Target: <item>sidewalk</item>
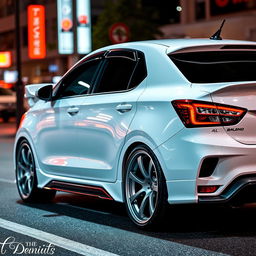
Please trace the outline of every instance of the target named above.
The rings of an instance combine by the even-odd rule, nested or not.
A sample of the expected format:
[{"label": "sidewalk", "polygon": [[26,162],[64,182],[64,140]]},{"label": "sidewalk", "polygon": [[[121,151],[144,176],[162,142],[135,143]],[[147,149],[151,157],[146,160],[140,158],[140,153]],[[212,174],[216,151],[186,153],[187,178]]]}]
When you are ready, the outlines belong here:
[{"label": "sidewalk", "polygon": [[1,179],[13,182],[15,179],[14,169],[13,164],[13,145],[15,136],[16,128],[15,120],[11,120],[11,122],[7,123],[2,123],[0,120],[0,179]]},{"label": "sidewalk", "polygon": [[0,122],[0,140],[3,139],[5,139],[14,138],[16,131],[16,126],[15,122],[4,123]]}]

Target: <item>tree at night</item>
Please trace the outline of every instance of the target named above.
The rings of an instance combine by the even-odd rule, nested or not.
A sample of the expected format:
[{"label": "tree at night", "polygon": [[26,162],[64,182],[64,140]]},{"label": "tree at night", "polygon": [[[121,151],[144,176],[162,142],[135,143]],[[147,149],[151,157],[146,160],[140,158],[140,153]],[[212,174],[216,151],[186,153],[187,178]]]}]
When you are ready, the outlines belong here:
[{"label": "tree at night", "polygon": [[116,0],[118,1],[109,0],[104,10],[98,18],[96,25],[93,28],[93,38],[94,48],[99,48],[111,44],[109,37],[109,30],[112,25],[119,22],[123,23],[127,25],[130,31],[129,41],[133,41],[146,40],[154,39],[157,35],[162,35],[158,28],[159,24],[155,21],[159,16],[158,12],[153,8],[144,6],[141,0]]}]

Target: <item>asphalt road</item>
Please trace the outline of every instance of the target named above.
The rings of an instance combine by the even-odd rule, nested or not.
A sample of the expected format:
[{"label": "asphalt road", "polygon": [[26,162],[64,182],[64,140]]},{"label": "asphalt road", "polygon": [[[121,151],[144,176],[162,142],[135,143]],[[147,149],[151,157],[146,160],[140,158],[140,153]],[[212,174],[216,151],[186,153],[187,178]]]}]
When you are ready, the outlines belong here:
[{"label": "asphalt road", "polygon": [[14,170],[12,162],[12,151],[15,129],[15,123],[5,124],[0,122],[0,255],[55,255],[59,256],[88,255],[170,255],[198,255],[202,256],[213,255],[256,255],[256,205],[249,205],[239,208],[192,207],[190,206],[170,208],[168,214],[165,227],[155,232],[148,232],[137,229],[129,220],[122,204],[81,196],[63,193],[58,193],[54,202],[49,204],[24,204],[19,198],[14,180]]}]

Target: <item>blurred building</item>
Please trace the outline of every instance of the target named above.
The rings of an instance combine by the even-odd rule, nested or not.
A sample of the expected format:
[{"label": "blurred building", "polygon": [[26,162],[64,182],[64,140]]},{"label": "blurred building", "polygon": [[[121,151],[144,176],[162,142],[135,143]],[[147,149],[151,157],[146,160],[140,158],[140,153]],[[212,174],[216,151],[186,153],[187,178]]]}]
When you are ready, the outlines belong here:
[{"label": "blurred building", "polygon": [[170,24],[162,26],[161,30],[164,32],[164,38],[182,38],[186,37],[197,38],[209,38],[219,27],[223,19],[226,19],[226,23],[223,29],[222,37],[228,39],[235,39],[256,41],[256,0],[180,0],[180,4],[177,6],[177,10],[180,14],[180,22],[177,24]]},{"label": "blurred building", "polygon": [[[57,25],[57,0],[22,0],[20,3],[20,21],[22,62],[22,76],[26,84],[27,83],[51,82],[53,77],[61,75],[67,71],[67,67],[70,67],[76,60],[83,56],[70,56],[58,54]],[[39,4],[45,6],[46,18],[46,47],[47,51],[46,58],[42,59],[29,59],[28,54],[28,32],[27,11],[27,7],[31,4]],[[0,51],[12,51],[12,60],[15,61],[15,54],[14,50],[15,46],[15,33],[14,0],[0,0]],[[106,0],[92,0],[92,23],[95,23],[98,15],[103,9]],[[0,80],[4,80],[4,71],[15,70],[14,62],[10,68],[0,68]]]},{"label": "blurred building", "polygon": [[[159,24],[163,33],[164,38],[202,37],[207,38],[211,36],[219,27],[223,19],[227,20],[222,34],[224,38],[240,39],[247,40],[256,40],[256,0],[156,0],[140,0],[140,5],[152,8],[152,20]],[[26,84],[27,83],[51,82],[53,77],[63,75],[71,65],[83,56],[75,55],[59,55],[58,50],[57,25],[57,0],[20,0],[20,6],[21,12],[20,19],[20,23],[22,54],[22,76]],[[46,12],[46,47],[47,51],[46,58],[37,60],[28,58],[28,36],[27,7],[31,4],[41,4],[45,6]],[[0,51],[11,51],[13,63],[15,59],[14,6],[14,0],[0,0]],[[98,16],[102,11],[107,0],[91,0],[92,20],[92,24],[95,24]],[[0,68],[0,81],[4,80],[4,71],[15,70],[14,62],[10,68]]]}]

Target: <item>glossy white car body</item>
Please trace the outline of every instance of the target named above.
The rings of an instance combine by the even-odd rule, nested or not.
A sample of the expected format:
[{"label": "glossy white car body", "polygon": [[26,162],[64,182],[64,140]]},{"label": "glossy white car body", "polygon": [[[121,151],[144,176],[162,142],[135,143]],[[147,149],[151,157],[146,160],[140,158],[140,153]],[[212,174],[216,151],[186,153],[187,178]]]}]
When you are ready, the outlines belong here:
[{"label": "glossy white car body", "polygon": [[[62,99],[54,102],[38,100],[27,113],[17,133],[15,147],[22,138],[26,138],[34,153],[39,188],[47,187],[51,181],[59,181],[102,187],[115,201],[124,202],[123,190],[123,161],[128,151],[138,143],[147,145],[155,154],[162,168],[166,181],[168,193],[168,202],[172,204],[197,203],[200,196],[209,196],[214,197],[220,195],[231,182],[239,176],[247,174],[256,174],[256,137],[255,127],[256,91],[255,87],[256,81],[244,82],[239,81],[230,83],[194,84],[190,83],[170,59],[167,54],[189,47],[203,46],[208,47],[219,45],[249,45],[256,46],[256,43],[243,41],[198,39],[186,40],[161,40],[129,43],[110,46],[96,51],[86,57],[90,56],[98,52],[116,49],[131,49],[140,51],[144,53],[147,67],[147,77],[135,88],[124,92],[95,94]],[[229,127],[233,130],[223,126],[211,127],[185,128],[171,102],[180,99],[188,99],[219,103],[246,108],[248,111],[242,120],[237,124]],[[218,164],[210,177],[198,177],[203,160],[208,157],[218,157]],[[212,193],[198,193],[198,186],[217,185],[218,189]],[[116,109],[121,104],[125,104],[131,107],[130,111],[121,113]],[[74,111],[75,115],[70,115],[66,111]]]}]

